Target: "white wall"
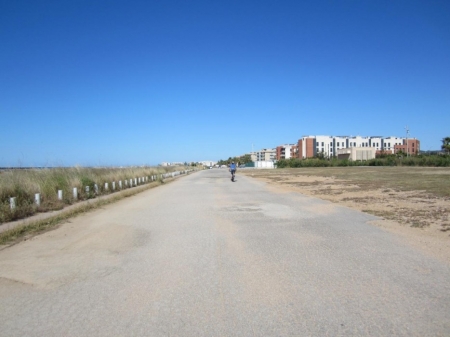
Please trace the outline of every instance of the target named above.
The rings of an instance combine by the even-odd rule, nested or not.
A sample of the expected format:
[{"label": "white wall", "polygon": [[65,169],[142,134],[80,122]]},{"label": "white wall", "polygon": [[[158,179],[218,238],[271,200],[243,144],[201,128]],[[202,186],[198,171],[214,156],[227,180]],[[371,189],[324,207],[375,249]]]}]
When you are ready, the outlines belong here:
[{"label": "white wall", "polygon": [[274,167],[274,162],[272,161],[256,161],[255,164],[255,168],[262,169],[273,169]]},{"label": "white wall", "polygon": [[333,142],[333,137],[331,136],[316,136],[315,142],[315,154],[317,154],[323,152],[326,157],[329,157],[334,155]]},{"label": "white wall", "polygon": [[376,148],[377,150],[381,150],[382,148],[382,138],[380,137],[370,137],[370,147]]},{"label": "white wall", "polygon": [[347,148],[347,143],[348,137],[335,137],[333,138],[334,142],[334,150],[333,155],[337,156],[337,151],[340,149]]}]

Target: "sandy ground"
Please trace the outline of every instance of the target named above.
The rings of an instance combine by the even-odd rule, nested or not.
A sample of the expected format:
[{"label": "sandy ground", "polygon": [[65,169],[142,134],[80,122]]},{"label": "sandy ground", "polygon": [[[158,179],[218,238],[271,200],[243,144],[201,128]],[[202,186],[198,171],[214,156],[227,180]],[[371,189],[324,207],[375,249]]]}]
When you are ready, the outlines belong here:
[{"label": "sandy ground", "polygon": [[266,182],[276,191],[296,192],[315,197],[378,216],[381,218],[371,223],[403,238],[410,244],[428,254],[450,263],[450,198],[432,196],[423,191],[400,191],[392,189],[362,189],[357,185],[350,185],[341,180],[331,177],[326,177],[307,175],[278,176],[272,173],[266,175],[262,173],[254,174],[250,171],[240,172]]}]

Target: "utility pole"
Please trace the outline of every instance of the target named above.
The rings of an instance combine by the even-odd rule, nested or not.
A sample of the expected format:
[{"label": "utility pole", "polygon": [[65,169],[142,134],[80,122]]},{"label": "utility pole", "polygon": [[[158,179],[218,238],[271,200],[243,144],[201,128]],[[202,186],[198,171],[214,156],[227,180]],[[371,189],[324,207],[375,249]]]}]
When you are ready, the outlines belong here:
[{"label": "utility pole", "polygon": [[408,140],[409,130],[408,126],[405,127],[406,133],[406,150],[407,158],[409,153],[408,148]]}]

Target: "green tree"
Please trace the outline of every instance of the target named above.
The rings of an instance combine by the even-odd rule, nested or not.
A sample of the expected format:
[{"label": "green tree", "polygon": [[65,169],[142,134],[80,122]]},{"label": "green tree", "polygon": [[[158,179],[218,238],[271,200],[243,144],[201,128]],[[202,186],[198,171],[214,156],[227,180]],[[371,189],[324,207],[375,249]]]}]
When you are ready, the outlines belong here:
[{"label": "green tree", "polygon": [[450,137],[446,137],[442,139],[442,147],[441,145],[442,150],[447,151],[445,152],[450,153]]}]

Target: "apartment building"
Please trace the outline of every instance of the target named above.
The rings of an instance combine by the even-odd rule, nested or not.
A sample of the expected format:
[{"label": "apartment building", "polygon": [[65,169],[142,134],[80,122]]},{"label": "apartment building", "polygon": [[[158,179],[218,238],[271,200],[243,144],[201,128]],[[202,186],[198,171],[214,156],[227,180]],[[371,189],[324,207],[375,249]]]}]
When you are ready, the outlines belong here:
[{"label": "apartment building", "polygon": [[303,159],[307,158],[311,158],[315,156],[315,144],[316,146],[315,136],[305,136],[298,140],[298,144],[297,146],[298,150],[296,159],[297,158]]},{"label": "apartment building", "polygon": [[[405,138],[390,136],[391,137],[373,136],[364,137],[360,136],[346,136],[308,135],[299,139],[296,146],[289,144],[291,151],[290,157],[302,159],[311,158],[322,153],[326,157],[332,157],[337,156],[339,150],[349,148],[368,148],[375,149],[376,152],[395,153],[401,150],[402,151],[409,154],[418,154],[420,150],[420,141],[414,138],[409,138],[407,143]],[[287,152],[286,145],[282,145],[276,148],[276,160],[287,158],[286,153]]]},{"label": "apartment building", "polygon": [[370,137],[369,138],[369,146],[375,148],[376,148],[377,151],[381,151],[382,149],[382,141],[383,137],[379,136],[372,136]]},{"label": "apartment building", "polygon": [[316,144],[315,149],[315,155],[319,154],[323,154],[326,157],[332,157],[334,152],[333,151],[334,144],[332,136],[316,136],[315,139]]},{"label": "apartment building", "polygon": [[284,144],[286,145],[281,145],[276,147],[276,160],[293,158],[297,158],[296,157],[298,150],[298,149],[296,144]]},{"label": "apartment building", "polygon": [[370,137],[366,137],[357,136],[353,137],[349,137],[348,140],[348,146],[349,148],[354,147],[369,147],[370,139]]},{"label": "apartment building", "polygon": [[416,155],[419,153],[420,149],[420,141],[416,139],[403,139],[403,141],[402,145],[395,145],[394,148],[394,153],[397,153],[401,151],[407,154],[408,155]]},{"label": "apartment building", "polygon": [[397,145],[403,145],[403,142],[404,138],[390,136],[382,139],[382,148],[381,150],[387,153],[394,153],[394,147]]},{"label": "apartment building", "polygon": [[348,148],[348,137],[344,136],[335,136],[337,137],[333,137],[334,144],[334,148],[336,152],[341,149],[346,148]]},{"label": "apartment building", "polygon": [[262,150],[251,153],[251,157],[252,161],[256,162],[257,161],[272,161],[276,160],[276,156],[277,154],[276,152],[276,148],[271,148],[267,149],[262,149]]}]

